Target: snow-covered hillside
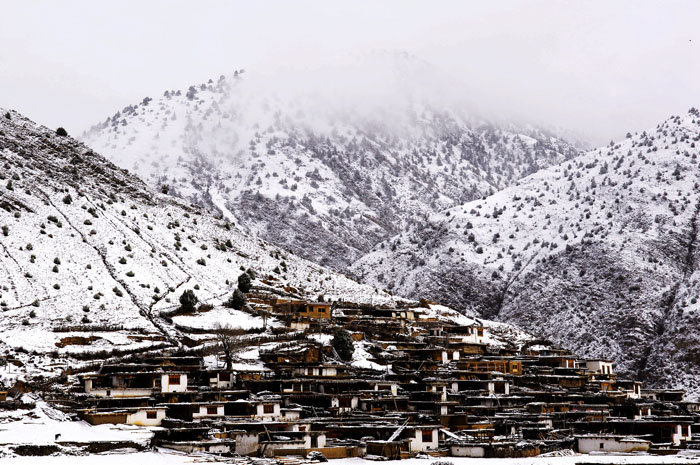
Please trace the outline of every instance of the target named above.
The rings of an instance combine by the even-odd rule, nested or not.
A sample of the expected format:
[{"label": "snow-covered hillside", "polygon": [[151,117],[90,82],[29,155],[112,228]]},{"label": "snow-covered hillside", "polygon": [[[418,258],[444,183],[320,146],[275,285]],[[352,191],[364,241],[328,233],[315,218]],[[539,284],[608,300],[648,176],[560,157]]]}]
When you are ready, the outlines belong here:
[{"label": "snow-covered hillside", "polygon": [[[0,360],[6,363],[0,374],[0,388],[11,386],[16,379],[36,375],[53,376],[108,357],[198,344],[211,340],[218,325],[242,331],[265,327],[261,316],[221,306],[232,294],[242,270],[253,270],[257,276],[256,286],[313,300],[322,294],[325,299],[355,304],[388,305],[419,305],[354,280],[289,253],[245,233],[229,221],[169,196],[155,193],[130,172],[120,169],[81,143],[35,123],[16,112],[0,109],[0,291]],[[520,345],[533,337],[511,326],[485,321],[491,332],[490,345]],[[420,310],[434,320],[469,325],[475,320],[439,304]],[[180,305],[179,298],[185,290],[192,290],[201,302],[212,306],[205,311],[170,317]],[[268,336],[282,325],[272,317],[266,326]],[[259,364],[256,350],[251,365]]]},{"label": "snow-covered hillside", "polygon": [[432,215],[429,220],[381,244],[354,266],[355,272],[365,280],[406,295],[427,295],[462,309],[472,309],[485,316],[517,324],[586,356],[614,356],[621,372],[638,374],[653,383],[685,387],[697,396],[700,392],[700,337],[695,329],[700,327],[700,273],[697,247],[700,206],[700,113],[693,108],[687,115],[671,117],[650,131],[637,134],[535,174],[483,200],[473,201]]},{"label": "snow-covered hillside", "polygon": [[265,76],[244,72],[177,91],[166,91],[164,95],[128,106],[84,134],[83,140],[117,164],[131,170],[156,189],[220,210],[225,216],[280,247],[322,264],[342,269],[369,251],[376,244],[421,221],[429,214],[492,193],[537,170],[577,155],[577,149],[546,132],[529,127],[500,127],[470,116],[461,105],[434,97],[440,92],[425,66],[411,57],[390,54],[309,76],[286,75],[283,83]]},{"label": "snow-covered hillside", "polygon": [[[200,301],[216,305],[230,298],[241,270],[251,269],[274,287],[291,289],[298,294],[314,299],[322,293],[326,298],[378,304],[393,302],[393,297],[274,247],[242,232],[236,225],[168,196],[154,193],[136,177],[106,161],[83,144],[38,125],[14,111],[0,110],[0,254],[0,350],[18,355],[37,372],[56,369],[45,359],[25,355],[34,352],[62,358],[74,351],[155,348],[177,342],[178,332],[156,316],[161,312],[178,307],[182,290],[193,289]],[[89,344],[61,346],[61,340],[69,336],[91,338]]]}]

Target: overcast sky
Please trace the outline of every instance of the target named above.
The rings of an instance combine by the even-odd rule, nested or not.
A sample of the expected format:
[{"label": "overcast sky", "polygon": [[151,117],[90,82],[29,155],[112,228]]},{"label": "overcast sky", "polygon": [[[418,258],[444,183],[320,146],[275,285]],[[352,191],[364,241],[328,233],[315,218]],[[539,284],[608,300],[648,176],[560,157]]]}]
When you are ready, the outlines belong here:
[{"label": "overcast sky", "polygon": [[454,77],[485,109],[568,129],[598,143],[653,126],[666,117],[700,105],[700,2],[696,1],[469,1],[260,1],[63,1],[0,0],[0,107],[14,108],[50,127],[65,126],[73,135],[145,96],[161,95],[164,89],[181,88],[240,69],[264,69],[291,62],[301,66],[347,54],[381,50],[398,50],[412,53]]}]

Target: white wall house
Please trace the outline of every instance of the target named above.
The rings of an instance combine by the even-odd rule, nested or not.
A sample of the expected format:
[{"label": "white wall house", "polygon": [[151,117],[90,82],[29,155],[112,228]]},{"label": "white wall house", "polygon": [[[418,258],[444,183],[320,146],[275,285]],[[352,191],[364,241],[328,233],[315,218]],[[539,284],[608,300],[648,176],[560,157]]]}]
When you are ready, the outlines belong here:
[{"label": "white wall house", "polygon": [[392,317],[394,318],[411,320],[412,321],[416,319],[415,317],[415,313],[413,310],[409,309],[407,310],[401,310],[393,311],[392,313]]},{"label": "white wall house", "polygon": [[628,398],[635,399],[641,399],[642,382],[634,382],[634,384],[628,389],[623,389],[626,394]]},{"label": "white wall house", "polygon": [[447,400],[447,385],[443,384],[430,384],[429,387],[429,391],[434,392],[438,392],[442,395],[440,400],[444,402],[445,401]]},{"label": "white wall house", "polygon": [[458,350],[443,350],[442,353],[442,363],[444,364],[448,364],[452,361],[458,361],[460,357],[460,351]]},{"label": "white wall house", "polygon": [[216,389],[228,389],[232,387],[234,383],[235,379],[233,373],[228,372],[224,371],[220,371],[211,374],[209,379],[210,387]]},{"label": "white wall house", "polygon": [[461,337],[462,342],[473,343],[484,343],[486,339],[486,327],[474,325],[469,327],[466,334]]},{"label": "white wall house", "polygon": [[672,441],[674,445],[680,445],[682,441],[687,441],[692,439],[692,434],[691,425],[683,425],[679,424],[675,426],[675,430],[672,437]]},{"label": "white wall house", "polygon": [[585,366],[587,370],[593,373],[605,374],[609,375],[613,374],[613,362],[608,360],[585,360]]},{"label": "white wall house", "polygon": [[349,397],[345,396],[341,398],[335,396],[331,398],[331,408],[338,408],[339,413],[347,413],[358,408],[359,406],[359,397],[355,396]]},{"label": "white wall house", "polygon": [[[490,395],[494,395],[498,394],[502,395],[506,395],[506,396],[510,394],[510,382],[498,379],[496,380],[488,382],[488,391]],[[497,392],[497,384],[499,388],[499,392]]]},{"label": "white wall house", "polygon": [[268,420],[268,421],[280,419],[281,415],[281,410],[280,401],[276,400],[269,401],[262,401],[258,402],[255,406],[255,410],[254,419],[263,420]]},{"label": "white wall house", "polygon": [[85,393],[97,397],[113,397],[117,398],[132,397],[148,397],[152,395],[154,389],[148,388],[110,387],[93,387],[93,377],[84,377],[84,387]]},{"label": "white wall house", "polygon": [[296,367],[293,372],[295,375],[308,376],[313,376],[332,377],[337,376],[338,372],[336,367],[332,366],[317,366],[311,367]]},{"label": "white wall house", "polygon": [[374,389],[375,391],[386,390],[390,390],[393,396],[397,396],[398,392],[398,385],[395,383],[375,383],[374,385]]},{"label": "white wall house", "polygon": [[301,416],[302,410],[301,408],[281,408],[280,411],[282,420],[287,421],[294,421],[298,420]]},{"label": "white wall house", "polygon": [[200,404],[196,410],[192,414],[193,419],[212,418],[222,417],[225,415],[224,410],[224,405],[220,404],[215,404]]},{"label": "white wall house", "polygon": [[186,392],[187,386],[188,381],[186,373],[163,373],[161,376],[161,393],[169,393]]},{"label": "white wall house", "polygon": [[620,453],[640,451],[647,451],[651,445],[650,441],[625,436],[607,435],[586,435],[586,436],[576,436],[577,446],[580,453],[603,452],[611,452]]},{"label": "white wall house", "polygon": [[416,427],[413,437],[409,437],[410,441],[410,448],[411,452],[424,452],[430,449],[438,449],[438,428],[434,427]]},{"label": "white wall house", "polygon": [[127,415],[126,423],[131,425],[144,426],[160,426],[166,415],[167,407],[142,407],[135,410]]},{"label": "white wall house", "polygon": [[652,411],[650,406],[643,406],[638,409],[638,414],[634,416],[634,420],[639,420],[645,417],[651,416],[651,411]]},{"label": "white wall house", "polygon": [[310,432],[304,435],[304,447],[308,449],[311,448],[324,448],[326,445],[326,437],[325,433],[314,431],[315,432]]}]

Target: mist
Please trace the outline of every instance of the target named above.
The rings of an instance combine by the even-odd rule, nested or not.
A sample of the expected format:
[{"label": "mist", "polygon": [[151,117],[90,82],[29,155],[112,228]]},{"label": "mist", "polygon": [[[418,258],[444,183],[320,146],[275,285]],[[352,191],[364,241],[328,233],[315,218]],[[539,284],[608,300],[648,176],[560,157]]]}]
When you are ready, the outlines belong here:
[{"label": "mist", "polygon": [[[366,56],[383,50],[414,57],[415,71],[431,70],[407,81],[420,83],[410,92],[425,92],[430,100],[468,106],[477,115],[528,122],[576,135],[593,145],[652,127],[667,117],[700,105],[700,39],[695,22],[700,15],[700,3],[675,1],[662,3],[638,1],[602,2],[503,1],[495,4],[455,1],[320,2],[230,2],[208,1],[193,4],[179,1],[102,3],[73,0],[61,2],[13,2],[4,6],[0,26],[0,106],[15,109],[50,127],[63,126],[75,135],[127,105],[162,94],[165,89],[183,89],[244,67],[249,82],[257,74],[278,93],[315,92],[337,103],[372,102],[380,106],[398,97],[398,89],[386,89],[387,77],[378,66],[340,77],[349,57]],[[309,79],[284,79],[292,75]]]}]

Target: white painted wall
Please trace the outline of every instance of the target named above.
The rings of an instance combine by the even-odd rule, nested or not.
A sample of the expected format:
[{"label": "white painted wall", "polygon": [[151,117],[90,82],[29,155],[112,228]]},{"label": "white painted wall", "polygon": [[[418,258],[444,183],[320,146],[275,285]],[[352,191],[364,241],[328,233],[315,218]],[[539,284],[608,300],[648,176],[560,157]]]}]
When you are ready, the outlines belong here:
[{"label": "white painted wall", "polygon": [[[279,402],[269,401],[271,402],[264,402],[256,404],[256,412],[255,419],[265,419],[269,420],[281,417],[280,416],[280,411],[281,407]],[[264,413],[264,404],[272,404],[274,409],[273,413]]]},{"label": "white painted wall", "polygon": [[422,437],[423,431],[422,429],[416,429],[414,436],[410,440],[410,448],[412,452],[425,451],[429,448],[434,449],[438,449],[438,429],[431,429],[431,441],[424,442]]},{"label": "white painted wall", "polygon": [[650,442],[638,439],[634,440],[615,437],[594,436],[592,437],[577,437],[577,443],[579,452],[584,453],[596,452],[600,451],[605,452],[623,452],[644,451],[649,450]]},{"label": "white painted wall", "polygon": [[208,413],[208,407],[214,407],[214,405],[200,405],[198,411],[193,412],[193,419],[202,418],[210,418],[224,416],[224,405],[216,405],[216,413]]},{"label": "white painted wall", "polygon": [[283,419],[287,421],[298,420],[300,417],[300,412],[297,410],[281,410]]},{"label": "white painted wall", "polygon": [[337,397],[332,397],[331,402],[331,407],[338,408],[340,413],[346,413],[358,408],[359,402],[359,397],[353,396],[350,401],[350,407],[340,407],[340,399]]},{"label": "white painted wall", "polygon": [[210,387],[214,388],[223,389],[227,389],[232,387],[234,379],[234,374],[231,372],[229,381],[221,380],[221,373],[217,372],[214,376],[210,377]]},{"label": "white painted wall", "polygon": [[187,388],[187,374],[183,373],[179,374],[180,378],[180,384],[176,384],[170,385],[169,380],[170,374],[161,374],[161,392],[165,393],[186,392]]},{"label": "white painted wall", "polygon": [[96,389],[91,389],[89,392],[85,391],[89,394],[96,397],[113,397],[117,398],[138,397],[148,397],[152,395],[153,391],[152,389],[144,388],[123,388],[111,389],[100,388]]},{"label": "white painted wall", "polygon": [[485,451],[484,447],[480,446],[465,446],[453,445],[450,449],[451,455],[456,457],[460,457],[483,458],[485,455]]},{"label": "white painted wall", "polygon": [[587,370],[594,373],[609,374],[613,374],[613,366],[612,362],[608,362],[600,360],[587,360],[585,362]]},{"label": "white painted wall", "polygon": [[[166,415],[166,409],[151,409],[145,408],[129,414],[128,413],[126,423],[128,424],[140,426],[159,426]],[[147,412],[156,412],[156,419],[151,419],[147,418]]]},{"label": "white painted wall", "polygon": [[236,453],[243,455],[257,455],[259,446],[259,437],[257,433],[252,433],[242,432],[235,435],[236,447]]},{"label": "white painted wall", "polygon": [[[326,443],[326,435],[324,434],[319,434],[317,437],[317,445],[313,447],[314,448],[321,448],[325,447]],[[307,433],[304,437],[304,447],[308,449],[308,448],[312,448],[312,447],[311,435]]]},{"label": "white painted wall", "polygon": [[383,390],[390,390],[393,396],[396,396],[398,392],[398,386],[399,385],[395,384],[376,383],[374,386],[374,390],[376,391]]}]

